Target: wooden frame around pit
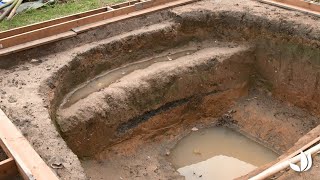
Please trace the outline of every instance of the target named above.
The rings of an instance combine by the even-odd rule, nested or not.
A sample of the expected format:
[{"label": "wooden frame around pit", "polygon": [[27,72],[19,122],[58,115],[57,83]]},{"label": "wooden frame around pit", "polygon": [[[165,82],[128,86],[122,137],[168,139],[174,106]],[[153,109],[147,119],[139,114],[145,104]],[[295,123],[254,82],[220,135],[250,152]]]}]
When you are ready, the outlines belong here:
[{"label": "wooden frame around pit", "polygon": [[76,36],[81,33],[101,26],[122,20],[147,14],[153,12],[194,2],[199,0],[134,0],[122,3],[77,14],[56,19],[14,29],[2,32],[0,32],[0,56],[6,55],[52,42]]},{"label": "wooden frame around pit", "polygon": [[8,157],[6,160],[0,162],[0,179],[4,179],[10,177],[20,174],[21,177],[26,180],[58,180],[58,179],[54,172],[51,170],[37,153],[26,139],[4,113],[0,108],[0,145]]},{"label": "wooden frame around pit", "polygon": [[256,0],[258,1],[262,3],[263,3],[279,7],[286,9],[293,10],[308,14],[315,16],[320,17],[320,5],[319,5],[301,0]]}]

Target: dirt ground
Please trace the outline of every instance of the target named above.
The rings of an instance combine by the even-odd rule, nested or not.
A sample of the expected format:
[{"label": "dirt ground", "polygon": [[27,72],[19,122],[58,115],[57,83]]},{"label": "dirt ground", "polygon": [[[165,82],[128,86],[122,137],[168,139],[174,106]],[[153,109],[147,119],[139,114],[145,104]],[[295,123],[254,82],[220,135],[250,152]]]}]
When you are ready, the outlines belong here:
[{"label": "dirt ground", "polygon": [[7,157],[7,156],[4,151],[0,148],[0,161],[2,161],[8,158]]},{"label": "dirt ground", "polygon": [[[108,174],[107,178],[118,179],[182,179],[168,161],[166,155],[179,139],[189,133],[192,127],[202,128],[221,125],[230,127],[242,133],[284,156],[288,154],[320,134],[319,125],[320,94],[319,90],[320,24],[319,18],[293,11],[289,11],[248,0],[237,1],[203,1],[146,16],[135,18],[90,31],[77,37],[19,53],[9,56],[0,58],[0,107],[21,131],[48,165],[62,164],[62,168],[52,168],[61,179],[99,179]],[[96,93],[90,95],[64,110],[59,109],[64,97],[78,86],[101,73],[133,62],[190,46],[197,48],[198,53],[136,71]],[[319,179],[320,175],[317,170],[320,164],[318,155],[315,155],[313,169],[300,175],[290,170],[279,175],[281,179]]]},{"label": "dirt ground", "polygon": [[[235,130],[243,133],[254,140],[262,144],[267,145],[277,153],[281,154],[294,145],[302,135],[307,133],[314,127],[313,123],[319,123],[319,119],[310,116],[302,110],[298,108],[289,106],[271,98],[266,94],[259,92],[254,92],[250,95],[242,98],[231,107],[226,113],[219,117],[215,118],[202,118],[194,116],[195,112],[188,107],[188,114],[185,114],[187,107],[183,106],[166,111],[152,118],[147,122],[142,124],[139,129],[153,129],[141,131],[132,135],[120,144],[115,145],[103,152],[96,155],[96,160],[83,160],[82,163],[89,178],[96,179],[119,179],[120,177],[124,179],[183,179],[175,170],[170,163],[168,156],[172,147],[184,136],[191,132],[192,127],[203,128],[217,126],[226,126]],[[300,117],[307,119],[313,119],[309,123],[302,125]],[[172,121],[164,124],[159,122],[165,121],[166,118]],[[178,121],[174,118],[181,118]],[[225,103],[222,99],[221,103]]]}]

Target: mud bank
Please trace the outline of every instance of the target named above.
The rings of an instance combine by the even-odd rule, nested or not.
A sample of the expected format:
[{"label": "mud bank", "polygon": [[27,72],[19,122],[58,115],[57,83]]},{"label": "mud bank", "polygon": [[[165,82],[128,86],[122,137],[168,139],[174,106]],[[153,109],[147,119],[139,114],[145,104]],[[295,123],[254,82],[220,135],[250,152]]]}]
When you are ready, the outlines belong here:
[{"label": "mud bank", "polygon": [[[299,13],[287,11],[247,0],[236,2],[218,2],[204,1],[166,11],[153,14],[150,20],[142,18],[132,19],[111,26],[114,30],[102,28],[82,34],[82,38],[66,40],[45,46],[39,55],[33,55],[36,49],[3,58],[0,71],[1,77],[1,99],[0,106],[21,130],[48,165],[61,162],[63,168],[53,170],[63,179],[86,179],[86,174],[94,179],[103,178],[106,173],[114,179],[182,179],[169,162],[166,156],[178,141],[190,132],[192,127],[202,128],[216,126],[226,126],[238,131],[278,153],[285,155],[302,145],[300,137],[310,137],[310,131],[319,125],[319,95],[320,27],[319,20]],[[64,106],[67,99],[101,75],[137,63],[160,57],[168,59],[161,62],[154,62],[130,72],[120,72],[121,76],[108,84],[97,88]],[[192,51],[175,58],[174,53]],[[140,28],[141,22],[145,22],[145,27]],[[286,20],[288,16],[293,18]]]},{"label": "mud bank", "polygon": [[[197,98],[200,100],[211,93],[214,97],[216,93],[225,94],[231,99],[238,97],[246,87],[247,83],[246,80],[250,69],[243,67],[244,71],[237,73],[233,72],[232,69],[241,69],[241,65],[238,60],[250,61],[243,57],[249,57],[247,53],[242,54],[244,47],[227,49],[223,48],[210,48],[199,51],[191,55],[172,61],[164,63],[157,63],[143,70],[134,72],[122,78],[119,83],[114,83],[108,87],[88,96],[67,108],[59,111],[57,121],[62,131],[70,143],[70,147],[80,156],[91,156],[98,152],[122,139],[123,135],[131,137],[127,133],[157,113],[173,107],[186,104],[191,98]],[[215,117],[214,111],[220,114],[225,110],[222,106],[220,113],[218,108],[209,108],[213,112],[208,112],[211,116]],[[219,67],[218,62],[223,61],[228,59],[232,61],[227,64]],[[239,52],[230,58],[231,54],[237,52]],[[215,101],[210,99],[206,101]],[[227,104],[227,100],[223,103]],[[94,136],[94,140],[90,138]]]},{"label": "mud bank", "polygon": [[[76,101],[67,108],[57,107],[57,122],[70,148],[82,159],[98,159],[102,161],[129,163],[124,160],[120,161],[118,153],[136,163],[143,162],[143,157],[128,158],[138,152],[139,146],[158,139],[158,148],[152,147],[147,153],[153,153],[158,165],[158,174],[142,176],[146,178],[171,178],[174,169],[168,172],[169,164],[164,165],[158,162],[162,159],[159,155],[170,148],[194,126],[206,127],[223,125],[229,126],[281,154],[293,146],[298,139],[318,125],[319,121],[315,113],[319,104],[309,102],[315,99],[306,92],[318,93],[314,86],[317,86],[315,73],[319,70],[313,68],[319,57],[319,52],[314,41],[304,37],[297,37],[265,27],[230,22],[236,21],[240,13],[223,14],[213,14],[209,10],[184,13],[171,12],[178,24],[170,23],[162,26],[154,25],[147,31],[135,33],[135,39],[130,36],[121,39],[122,45],[120,50],[111,51],[101,47],[114,47],[117,41],[97,47],[89,52],[81,55],[82,61],[76,60],[77,64],[67,74],[68,79],[59,80],[67,83],[66,92],[72,92],[67,96],[71,96],[76,90],[71,91],[75,84],[82,85],[103,71],[108,71],[135,61],[142,61],[147,58],[167,55],[169,60],[171,54],[188,49],[197,49],[193,54],[187,54],[172,61],[155,63],[143,69],[137,70],[120,78],[108,86],[99,88],[93,93]],[[104,63],[88,68],[87,62],[92,62],[92,54],[96,61]],[[123,177],[120,172],[113,171],[108,173]],[[288,106],[283,102],[288,102],[303,109]],[[258,21],[266,22],[268,20],[253,16]],[[120,62],[111,68],[109,62]],[[86,81],[77,79],[80,75],[86,77]],[[58,87],[66,87],[63,82]],[[305,112],[301,109],[309,110],[311,114]],[[104,70],[95,70],[104,66]],[[90,70],[89,75],[83,72]],[[88,161],[83,161],[86,167]],[[172,136],[170,141],[167,136]]]},{"label": "mud bank", "polygon": [[[175,174],[170,164],[162,163],[159,154],[164,154],[165,149],[169,149],[194,126],[206,127],[223,125],[229,126],[281,154],[287,151],[297,140],[319,124],[317,109],[319,105],[314,97],[317,97],[317,68],[313,68],[319,61],[318,41],[308,37],[296,36],[269,26],[262,26],[269,20],[253,15],[249,18],[239,12],[217,14],[209,11],[181,12],[177,11],[170,12],[178,24],[172,23],[160,26],[151,26],[150,31],[136,33],[134,37],[123,37],[121,47],[112,51],[107,48],[116,46],[117,41],[98,46],[89,52],[81,55],[81,60],[76,60],[73,68],[67,74],[68,79],[63,79],[59,82],[67,82],[67,87],[60,83],[58,87],[66,87],[64,92],[68,92],[70,97],[76,90],[74,85],[83,86],[100,73],[137,61],[159,56],[168,56],[169,62],[155,63],[124,76],[107,86],[99,88],[93,93],[79,99],[65,108],[58,103],[56,121],[70,148],[82,159],[87,170],[92,171],[85,159],[97,159],[103,161],[121,162],[126,165],[130,161],[143,163],[143,157],[129,158],[137,153],[140,145],[149,143],[158,138],[158,148],[154,147],[145,153],[153,153],[157,166],[157,173],[146,174],[143,178],[171,178]],[[170,61],[170,54],[189,49],[197,49],[194,53]],[[88,67],[87,62],[92,61],[92,54],[99,65]],[[107,171],[117,177],[126,172]],[[118,154],[125,155],[129,160],[120,160]],[[109,170],[117,166],[108,164]],[[294,107],[287,106],[284,102],[291,103]],[[96,165],[97,169],[106,167]],[[226,112],[235,110],[231,115]],[[83,75],[86,79],[77,79]],[[166,136],[173,136],[170,141]],[[256,22],[262,22],[259,27]],[[176,131],[170,134],[170,129]],[[124,178],[130,178],[130,173]],[[312,113],[305,113],[303,109]],[[83,73],[89,69],[89,73]]]}]

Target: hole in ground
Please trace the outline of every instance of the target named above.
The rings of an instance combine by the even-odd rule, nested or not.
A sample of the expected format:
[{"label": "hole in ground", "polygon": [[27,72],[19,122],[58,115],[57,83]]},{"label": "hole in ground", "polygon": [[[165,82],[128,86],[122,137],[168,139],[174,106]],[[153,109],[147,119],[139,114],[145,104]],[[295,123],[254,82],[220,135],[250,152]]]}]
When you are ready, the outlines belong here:
[{"label": "hole in ground", "polygon": [[170,161],[180,174],[186,177],[187,180],[202,178],[205,179],[233,179],[246,174],[260,166],[261,166],[277,159],[278,154],[241,134],[228,128],[222,127],[214,127],[212,128],[199,130],[193,127],[193,131],[197,131],[191,133],[180,141],[177,144],[169,156]]},{"label": "hole in ground", "polygon": [[[89,178],[98,179],[140,178],[147,179],[176,179],[181,177],[169,160],[169,155],[176,144],[191,131],[192,127],[203,128],[221,126],[229,127],[254,141],[279,154],[286,152],[297,140],[319,124],[318,114],[319,104],[317,56],[319,58],[319,51],[312,47],[294,42],[284,42],[279,38],[253,37],[249,43],[236,39],[242,32],[236,32],[231,28],[224,31],[235,33],[237,37],[231,36],[220,39],[212,34],[216,34],[217,27],[209,28],[198,27],[194,29],[192,24],[184,20],[182,26],[155,27],[148,30],[130,33],[108,43],[94,47],[89,51],[79,55],[68,66],[61,69],[56,77],[55,97],[52,101],[51,114],[58,125],[64,138],[72,150],[78,155]],[[189,51],[191,49],[195,51],[175,58],[170,57],[176,53]],[[164,61],[149,63],[155,58],[161,57]],[[129,73],[122,74],[125,68]],[[276,36],[269,31],[269,35]]]}]

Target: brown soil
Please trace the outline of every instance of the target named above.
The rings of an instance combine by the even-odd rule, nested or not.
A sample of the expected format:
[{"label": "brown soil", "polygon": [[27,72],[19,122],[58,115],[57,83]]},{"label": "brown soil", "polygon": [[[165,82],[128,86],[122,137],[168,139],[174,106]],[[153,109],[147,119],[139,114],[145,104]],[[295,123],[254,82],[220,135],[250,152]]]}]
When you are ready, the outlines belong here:
[{"label": "brown soil", "polygon": [[[194,114],[199,111],[193,108],[186,106],[175,108],[164,112],[151,118],[148,122],[142,124],[137,130],[139,133],[132,135],[120,144],[115,145],[103,152],[96,155],[95,160],[84,160],[83,165],[88,176],[94,179],[109,179],[107,178],[117,179],[121,177],[125,179],[182,179],[171,165],[166,156],[172,147],[185,135],[191,132],[191,127],[196,127],[201,128],[215,126],[227,126],[241,132],[245,132],[244,134],[265,145],[277,144],[276,148],[272,149],[280,154],[285,151],[290,147],[304,134],[314,127],[312,123],[302,126],[299,117],[303,116],[319,121],[317,118],[311,117],[300,109],[288,106],[276,100],[272,99],[265,93],[257,92],[236,102],[233,108],[220,117],[216,118],[199,118],[195,120]],[[158,123],[168,119],[175,123]],[[215,95],[214,99],[219,98],[225,99],[223,95]],[[275,114],[280,114],[283,116],[272,116]],[[266,119],[262,119],[258,117],[266,117]],[[178,117],[180,122],[176,124]],[[212,104],[213,107],[218,104]],[[247,115],[243,115],[244,111]],[[276,128],[275,132],[272,128]],[[225,102],[220,100],[220,103]],[[145,148],[141,149],[142,145]],[[209,104],[202,104],[206,106]],[[251,126],[258,126],[258,128]]]},{"label": "brown soil", "polygon": [[[124,77],[118,82],[114,83],[107,88],[91,95],[68,108],[59,111],[57,121],[69,145],[78,156],[84,157],[91,156],[122,139],[122,135],[126,135],[136,126],[145,121],[150,121],[143,117],[161,110],[183,104],[193,97],[202,96],[230,91],[230,100],[242,93],[236,90],[246,88],[246,81],[250,68],[243,67],[241,73],[235,74],[232,70],[235,69],[240,70],[242,65],[237,61],[242,58],[244,62],[251,60],[248,58],[243,58],[249,55],[244,51],[248,48],[243,47],[227,48],[214,47],[212,48],[205,48],[191,55],[172,61],[164,63],[157,63],[141,71],[136,71]],[[220,114],[228,105],[225,100],[224,105],[220,108],[214,108],[207,113],[214,117],[213,113]],[[224,61],[230,59],[229,63],[220,66],[218,61]],[[192,85],[192,89],[185,88]],[[173,119],[173,123],[178,121]],[[211,101],[219,101],[217,100],[208,100]],[[106,124],[102,123],[107,120]],[[236,74],[239,78],[235,78]],[[95,102],[94,106],[91,102]],[[225,67],[229,68],[227,71]]]},{"label": "brown soil", "polygon": [[[109,179],[182,179],[168,162],[165,155],[193,127],[228,126],[250,137],[280,154],[287,155],[319,134],[319,91],[320,23],[319,19],[296,12],[281,9],[247,0],[239,1],[205,1],[116,23],[93,30],[76,37],[30,50],[0,58],[0,107],[20,129],[47,164],[62,163],[63,169],[53,169],[61,179],[86,179],[86,175],[95,179],[107,173]],[[129,63],[184,49],[188,47],[197,47],[198,51],[194,55],[185,56],[173,61],[155,64],[125,76],[109,86],[94,93],[65,109],[59,109],[63,99],[76,87],[105,71],[111,70]],[[306,179],[319,179],[320,175],[316,167],[301,177]],[[300,177],[291,171],[279,175],[283,179]],[[318,157],[314,157],[315,165],[319,164]]]},{"label": "brown soil", "polygon": [[8,158],[4,151],[0,148],[0,162]]}]

